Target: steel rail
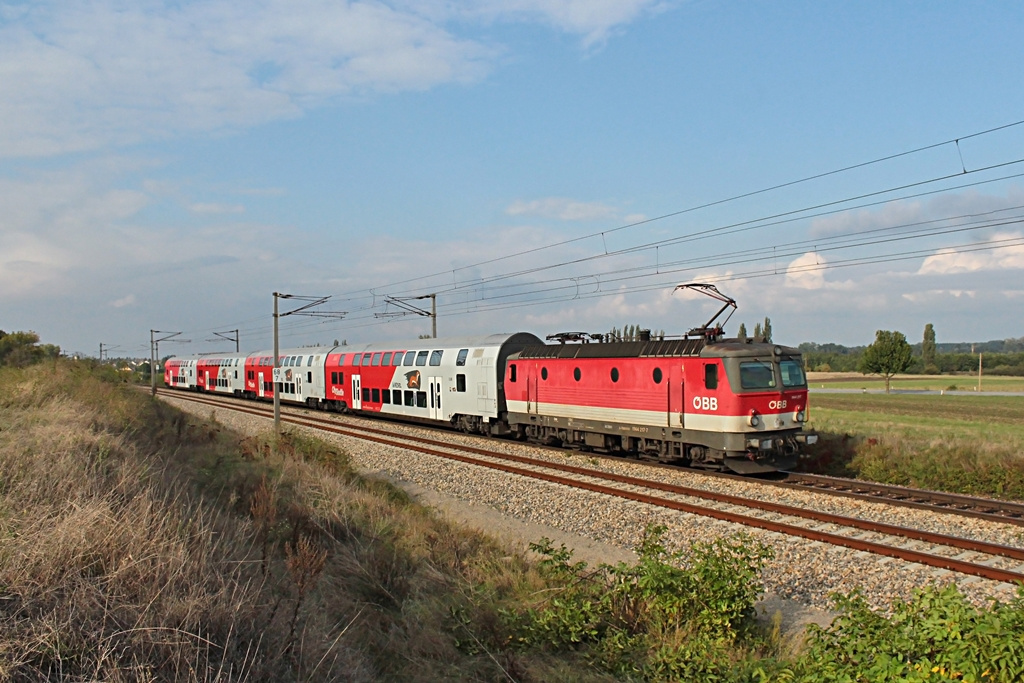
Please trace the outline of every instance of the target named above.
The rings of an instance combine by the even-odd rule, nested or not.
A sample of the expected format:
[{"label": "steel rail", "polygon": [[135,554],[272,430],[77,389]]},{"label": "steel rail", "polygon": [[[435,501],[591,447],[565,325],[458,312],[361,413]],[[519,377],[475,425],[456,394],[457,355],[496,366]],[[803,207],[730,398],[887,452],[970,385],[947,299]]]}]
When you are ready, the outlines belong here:
[{"label": "steel rail", "polygon": [[[1024,574],[899,547],[693,504],[533,470],[435,449],[420,444],[439,445],[446,449],[461,450],[491,458],[609,481],[797,517],[978,552],[1024,560],[1024,550],[1017,548],[836,515],[763,501],[751,500],[729,494],[713,492],[520,456],[499,454],[469,446],[437,442],[423,437],[402,435],[398,440],[390,436],[373,436],[366,434],[391,434],[373,427],[346,428],[333,421],[313,417],[288,415],[283,421],[385,445],[413,450],[426,454],[603,494],[817,541],[1009,583],[1024,583]],[[232,410],[265,417],[267,410],[227,405]],[[179,396],[187,400],[225,407],[225,403],[204,398]]]},{"label": "steel rail", "polygon": [[849,479],[802,473],[787,473],[784,480],[769,483],[783,487],[804,490],[819,491],[833,495],[857,498],[918,509],[941,509],[960,515],[1024,526],[1024,504],[1020,503],[953,493],[934,491]]}]

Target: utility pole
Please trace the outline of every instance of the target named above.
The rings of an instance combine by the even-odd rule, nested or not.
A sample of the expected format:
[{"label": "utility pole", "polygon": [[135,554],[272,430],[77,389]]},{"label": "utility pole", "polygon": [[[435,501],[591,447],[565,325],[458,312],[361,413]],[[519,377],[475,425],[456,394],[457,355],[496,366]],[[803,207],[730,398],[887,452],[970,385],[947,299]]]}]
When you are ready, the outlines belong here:
[{"label": "utility pole", "polygon": [[[230,332],[234,335],[232,336],[228,336],[228,332],[220,333],[222,332],[213,332],[214,336],[234,342],[236,346],[236,353],[240,353],[239,334],[239,330],[237,329]],[[217,339],[207,339],[208,342],[215,342],[220,341]]]},{"label": "utility pole", "polygon": [[[306,310],[326,302],[331,296],[319,297],[303,296],[273,292],[273,378],[274,386],[273,397],[275,434],[279,436],[281,432],[280,421],[280,393],[281,389],[280,366],[279,337],[279,318],[291,315],[300,315],[330,318],[343,318],[348,312],[315,312]],[[306,304],[286,313],[279,313],[278,299],[293,299],[307,302]]]},{"label": "utility pole", "polygon": [[112,346],[101,342],[99,346],[99,359],[102,363],[104,356],[105,350],[108,360],[109,358],[109,351],[120,347],[116,345]]},{"label": "utility pole", "polygon": [[978,386],[977,390],[980,394],[982,387],[982,356],[983,356],[982,352],[979,352],[978,378]]},{"label": "utility pole", "polygon": [[[403,316],[413,314],[432,318],[432,338],[437,338],[437,326],[436,293],[414,297],[397,297],[387,296],[386,303],[393,305],[403,310],[396,312],[390,312],[376,313],[374,317],[381,318],[385,318]],[[421,300],[430,298],[432,302],[430,312],[407,302]]]},{"label": "utility pole", "polygon": [[[155,396],[156,392],[156,363],[159,356],[158,349],[159,342],[168,340],[185,343],[191,340],[172,339],[183,332],[173,332],[160,331],[151,329],[151,362],[150,366],[151,382],[151,394]],[[168,335],[158,339],[154,336],[158,334],[163,334]]]}]

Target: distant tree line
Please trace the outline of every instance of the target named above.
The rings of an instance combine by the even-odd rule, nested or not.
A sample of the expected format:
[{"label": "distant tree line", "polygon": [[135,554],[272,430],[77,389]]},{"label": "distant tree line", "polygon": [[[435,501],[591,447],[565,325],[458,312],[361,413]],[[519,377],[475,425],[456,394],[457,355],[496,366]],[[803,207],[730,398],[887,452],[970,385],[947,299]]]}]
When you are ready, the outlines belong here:
[{"label": "distant tree line", "polygon": [[[910,345],[911,355],[909,365],[903,372],[910,374],[951,374],[976,372],[978,368],[978,354],[982,353],[984,373],[991,375],[1024,376],[1024,337],[975,343],[936,343],[934,326],[927,324],[921,343]],[[798,347],[803,354],[806,368],[811,371],[836,372],[862,372],[864,354],[869,347],[865,346],[847,347],[840,344],[805,342]]]},{"label": "distant tree line", "polygon": [[613,327],[604,335],[604,342],[629,341],[640,341],[645,332],[649,335],[649,339],[664,339],[666,333],[663,329],[659,331],[653,331],[649,328],[642,327],[639,325],[632,324],[626,325],[621,328]]},{"label": "distant tree line", "polygon": [[7,333],[0,329],[0,366],[24,367],[51,358],[55,358],[60,355],[60,347],[52,344],[39,344],[39,336],[34,332],[24,332],[20,331]]}]

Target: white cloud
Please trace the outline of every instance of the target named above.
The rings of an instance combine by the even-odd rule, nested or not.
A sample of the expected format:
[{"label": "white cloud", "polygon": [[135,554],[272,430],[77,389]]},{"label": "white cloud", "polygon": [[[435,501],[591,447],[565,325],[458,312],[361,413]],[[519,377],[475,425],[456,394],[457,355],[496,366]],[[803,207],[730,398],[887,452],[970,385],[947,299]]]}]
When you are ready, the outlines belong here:
[{"label": "white cloud", "polygon": [[800,289],[816,290],[825,288],[825,279],[823,270],[827,267],[828,261],[822,256],[813,252],[809,252],[793,260],[789,265],[786,272],[786,285]]},{"label": "white cloud", "polygon": [[654,14],[665,10],[673,4],[662,0],[470,0],[456,4],[468,15],[478,15],[499,20],[509,20],[540,21],[565,32],[581,36],[585,47],[591,47],[604,43],[617,27],[635,20],[645,14]]},{"label": "white cloud", "polygon": [[302,114],[303,109],[332,98],[378,92],[427,89],[441,83],[476,81],[486,73],[492,51],[474,41],[460,39],[422,17],[367,0],[346,2],[265,0],[243,3],[219,0],[206,3],[158,1],[140,2],[62,0],[32,3],[17,10],[6,8],[7,21],[0,25],[0,79],[4,84],[4,96],[0,101],[0,156],[43,156],[168,137],[185,132],[245,126]]},{"label": "white cloud", "polygon": [[617,212],[614,208],[599,202],[582,202],[564,198],[554,197],[530,201],[517,200],[506,208],[506,213],[511,216],[530,215],[557,219],[565,221],[589,221],[615,217]]},{"label": "white cloud", "polygon": [[968,298],[973,299],[977,296],[977,292],[973,290],[943,290],[929,290],[903,294],[901,297],[912,303],[920,305],[940,305],[951,298],[956,299]]},{"label": "white cloud", "polygon": [[1018,231],[1013,233],[996,233],[991,236],[990,241],[997,244],[1001,242],[1009,244],[1005,247],[991,250],[966,252],[948,248],[939,250],[933,255],[926,258],[917,273],[921,275],[943,275],[1014,269],[1024,269],[1024,235]]},{"label": "white cloud", "polygon": [[40,0],[28,4],[0,7],[0,81],[5,91],[0,102],[0,157],[40,157],[173,137],[184,133],[238,128],[301,115],[310,108],[340,98],[404,91],[423,91],[442,84],[476,82],[486,75],[503,49],[477,40],[458,37],[448,26],[464,29],[479,22],[540,22],[581,37],[585,46],[600,45],[618,27],[665,6],[661,0],[459,0],[382,3],[371,0],[213,0],[206,2],[163,0]]},{"label": "white cloud", "polygon": [[115,308],[122,308],[136,303],[136,297],[133,293],[126,296],[111,302],[110,301],[110,305]]}]

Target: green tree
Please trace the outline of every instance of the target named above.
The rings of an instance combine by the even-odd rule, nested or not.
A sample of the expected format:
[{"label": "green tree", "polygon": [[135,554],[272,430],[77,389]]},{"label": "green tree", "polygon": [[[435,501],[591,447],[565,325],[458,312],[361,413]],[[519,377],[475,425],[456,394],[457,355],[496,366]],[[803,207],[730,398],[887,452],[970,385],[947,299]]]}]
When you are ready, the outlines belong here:
[{"label": "green tree", "polygon": [[6,333],[0,329],[0,366],[6,365],[11,366],[26,366],[50,358],[55,358],[60,355],[60,347],[49,344],[39,345],[39,336],[33,332],[16,332]]},{"label": "green tree", "polygon": [[893,376],[906,370],[912,362],[912,349],[902,332],[894,331],[877,330],[875,342],[866,348],[861,358],[859,369],[863,374],[877,374],[884,377],[886,386],[886,393],[890,393],[890,381]]},{"label": "green tree", "polygon": [[772,343],[772,328],[770,318],[766,316],[764,320],[764,323],[761,329],[764,341],[768,343]]},{"label": "green tree", "polygon": [[922,357],[925,374],[938,374],[939,370],[936,364],[936,338],[934,329],[932,324],[928,323],[925,327],[922,345]]},{"label": "green tree", "polygon": [[740,323],[737,333],[737,337],[740,339],[747,339],[747,333],[746,328],[744,323]]}]

